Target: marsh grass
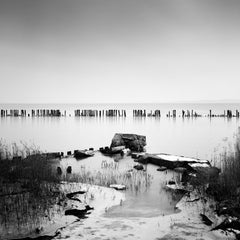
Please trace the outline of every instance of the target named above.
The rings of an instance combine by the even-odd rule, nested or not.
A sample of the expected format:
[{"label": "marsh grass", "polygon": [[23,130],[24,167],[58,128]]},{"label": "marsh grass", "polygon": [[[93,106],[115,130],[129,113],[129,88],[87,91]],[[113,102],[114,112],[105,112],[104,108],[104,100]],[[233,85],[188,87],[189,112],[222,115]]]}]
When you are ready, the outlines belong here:
[{"label": "marsh grass", "polygon": [[240,196],[240,127],[234,137],[233,143],[228,143],[228,145],[223,147],[220,153],[215,153],[215,154],[213,158],[212,164],[221,169],[221,173],[219,178],[217,182],[212,183],[214,192],[214,195],[220,200],[224,199],[239,198]]},{"label": "marsh grass", "polygon": [[110,163],[103,161],[101,165],[101,169],[97,171],[88,170],[83,165],[78,174],[67,174],[63,176],[63,180],[68,181],[78,182],[101,186],[108,187],[112,184],[118,184],[125,185],[131,192],[138,193],[147,190],[151,183],[152,176],[145,171],[138,171],[134,169],[128,171],[120,170],[118,163],[114,162]]},{"label": "marsh grass", "polygon": [[[0,237],[7,233],[25,233],[32,232],[44,224],[50,223],[54,219],[56,215],[64,214],[64,206],[67,201],[66,196],[61,187],[61,181],[65,181],[69,184],[70,182],[109,187],[112,184],[123,184],[130,190],[136,194],[147,189],[151,183],[151,177],[147,172],[134,170],[130,171],[120,170],[118,162],[114,162],[110,163],[103,161],[99,170],[95,171],[90,171],[83,166],[78,174],[67,174],[65,170],[61,175],[57,174],[55,166],[60,163],[47,155],[42,153],[34,145],[29,147],[24,142],[19,145],[15,143],[7,145],[5,141],[0,141],[0,167],[1,171],[0,180]],[[94,194],[89,197],[94,199]]]},{"label": "marsh grass", "polygon": [[48,160],[47,155],[42,154],[34,145],[29,147],[23,141],[19,146],[15,143],[7,144],[2,140],[0,143],[0,157],[1,155],[0,166],[1,171],[0,180],[0,235],[6,234],[8,232],[27,232],[32,231],[44,222],[52,220],[54,214],[59,211],[60,206],[56,205],[57,202],[64,199],[64,196],[59,189],[59,178],[51,170],[51,162]]}]

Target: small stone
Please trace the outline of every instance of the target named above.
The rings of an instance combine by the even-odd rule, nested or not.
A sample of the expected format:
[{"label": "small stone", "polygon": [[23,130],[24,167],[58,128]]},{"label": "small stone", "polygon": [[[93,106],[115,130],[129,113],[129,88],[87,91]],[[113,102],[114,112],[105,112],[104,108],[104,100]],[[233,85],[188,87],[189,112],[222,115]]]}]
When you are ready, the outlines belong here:
[{"label": "small stone", "polygon": [[167,170],[167,167],[162,166],[158,168],[157,167],[157,171],[163,171]]}]

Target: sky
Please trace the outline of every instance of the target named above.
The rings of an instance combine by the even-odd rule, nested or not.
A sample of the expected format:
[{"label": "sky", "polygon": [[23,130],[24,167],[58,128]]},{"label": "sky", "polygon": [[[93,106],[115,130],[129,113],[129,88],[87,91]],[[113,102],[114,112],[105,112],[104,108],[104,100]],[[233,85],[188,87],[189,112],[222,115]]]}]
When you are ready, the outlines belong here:
[{"label": "sky", "polygon": [[235,0],[64,0],[0,0],[0,103],[62,103],[147,102],[158,102],[193,101],[231,99],[240,99],[240,1]]}]

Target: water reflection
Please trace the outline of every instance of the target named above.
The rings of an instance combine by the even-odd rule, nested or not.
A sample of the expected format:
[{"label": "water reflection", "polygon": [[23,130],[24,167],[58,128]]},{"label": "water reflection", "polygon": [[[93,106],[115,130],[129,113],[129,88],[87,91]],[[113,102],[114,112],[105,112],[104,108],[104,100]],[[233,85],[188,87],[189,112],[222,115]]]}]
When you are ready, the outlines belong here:
[{"label": "water reflection", "polygon": [[[79,161],[70,157],[61,160],[61,167],[63,168],[63,172],[66,172],[67,167],[71,165],[73,174],[82,175],[77,179],[83,181],[93,181],[89,183],[102,185],[113,184],[123,184],[127,186],[126,195],[126,201],[121,205],[108,209],[105,215],[107,217],[151,217],[164,214],[168,214],[178,211],[175,209],[176,203],[181,199],[182,195],[176,193],[165,189],[166,184],[171,180],[179,183],[181,179],[181,174],[169,170],[164,172],[158,172],[156,166],[149,164],[144,166],[145,171],[138,171],[132,168],[136,164],[131,157],[128,156],[124,157],[117,155],[113,157],[109,157],[105,156],[100,153],[96,153],[94,157],[89,158]],[[68,181],[72,178],[69,176]]]},{"label": "water reflection", "polygon": [[0,127],[1,137],[10,142],[18,142],[22,140],[26,142],[33,142],[43,150],[64,152],[76,149],[83,149],[91,147],[97,148],[105,146],[109,146],[112,138],[116,132],[143,134],[147,137],[147,151],[152,152],[162,152],[195,157],[206,158],[210,160],[214,147],[218,145],[224,137],[231,137],[239,125],[239,119],[215,118],[186,118],[178,117],[174,119],[165,117],[163,114],[161,118],[149,117],[144,118],[138,117],[133,118],[131,117],[103,117],[99,118],[89,117],[59,117],[12,118],[8,117],[4,118],[0,118]]}]

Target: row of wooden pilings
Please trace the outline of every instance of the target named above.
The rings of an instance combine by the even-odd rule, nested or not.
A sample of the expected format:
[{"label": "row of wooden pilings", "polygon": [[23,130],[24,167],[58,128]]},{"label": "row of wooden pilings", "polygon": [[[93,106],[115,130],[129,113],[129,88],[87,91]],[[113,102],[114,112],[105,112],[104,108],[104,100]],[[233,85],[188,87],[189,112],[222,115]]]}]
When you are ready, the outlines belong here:
[{"label": "row of wooden pilings", "polygon": [[137,109],[139,110],[133,110],[133,116],[136,117],[146,117],[146,116],[150,117],[154,116],[152,117],[161,117],[161,112],[160,110],[156,110],[152,111],[152,109],[148,114],[145,109],[143,110],[139,109],[141,110]]},{"label": "row of wooden pilings", "polygon": [[208,116],[209,117],[225,117],[230,118],[234,117],[239,118],[240,116],[240,112],[237,110],[236,110],[234,115],[234,112],[232,110],[228,110],[224,111],[225,112],[221,115],[217,115],[212,113],[212,110],[210,110]]},{"label": "row of wooden pilings", "polygon": [[75,109],[74,113],[76,117],[84,116],[85,118],[86,116],[93,117],[100,117],[104,116],[111,117],[126,117],[126,110],[119,110],[115,109],[105,110],[78,110],[80,109],[76,110]]},{"label": "row of wooden pilings", "polygon": [[27,111],[22,109],[20,110],[12,109],[8,111],[9,110],[2,110],[1,108],[0,114],[1,112],[1,117],[10,116],[16,117],[20,116],[25,117],[27,116]]},{"label": "row of wooden pilings", "polygon": [[33,108],[30,112],[32,113],[27,113],[27,110],[19,110],[15,109],[5,110],[1,109],[0,114],[1,117],[9,117],[7,116],[14,117],[27,117],[25,116],[31,117],[29,116],[36,117],[58,117],[66,115],[66,110],[63,115],[60,110],[50,109],[41,109],[33,110]]},{"label": "row of wooden pilings", "polygon": [[[27,110],[21,109],[22,110],[14,109],[6,110],[0,109],[0,117],[24,117],[28,116],[37,117],[55,117],[66,116],[66,110],[62,112],[58,109],[38,109],[34,110],[33,108],[29,113]],[[166,117],[170,118],[183,117],[183,118],[188,117],[211,117],[209,118],[215,117],[219,117],[234,118],[232,117],[240,118],[240,113],[237,109],[235,112],[231,110],[224,110],[223,114],[215,114],[210,109],[208,114],[202,115],[193,110],[182,110],[177,115],[177,110],[167,111]],[[78,109],[74,111],[74,116],[77,117],[105,117],[103,116],[110,117],[126,117],[127,115],[126,110],[111,109],[109,110],[97,110],[87,109],[89,110],[84,109],[82,110]],[[161,117],[161,110],[152,110],[148,112],[146,109],[135,109],[132,111],[133,117]]]},{"label": "row of wooden pilings", "polygon": [[[205,116],[206,117],[225,117],[230,118],[235,117],[239,118],[240,117],[240,113],[237,109],[235,113],[235,115],[232,110],[224,110],[224,113],[222,114],[213,114],[211,109],[210,111],[209,109],[209,114],[205,115],[200,114],[193,110],[182,110],[177,116],[177,110],[168,111],[168,112],[165,117],[171,118],[170,117],[174,118],[179,117],[201,117]],[[133,110],[133,116],[136,117],[161,117],[161,111],[159,110],[152,111],[152,109],[148,114],[145,109],[143,110],[139,110],[139,109],[137,110]]]}]

